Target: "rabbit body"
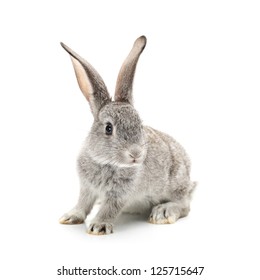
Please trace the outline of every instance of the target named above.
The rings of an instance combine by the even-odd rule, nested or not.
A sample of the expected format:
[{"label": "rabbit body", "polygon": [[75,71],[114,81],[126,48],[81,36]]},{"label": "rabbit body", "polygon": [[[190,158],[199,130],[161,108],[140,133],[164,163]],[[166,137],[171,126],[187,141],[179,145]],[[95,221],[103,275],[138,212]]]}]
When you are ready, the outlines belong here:
[{"label": "rabbit body", "polygon": [[87,231],[92,234],[108,234],[113,232],[113,224],[117,217],[122,211],[135,212],[150,210],[149,222],[157,224],[173,223],[178,219],[189,214],[191,195],[196,184],[190,180],[190,160],[181,145],[168,135],[147,126],[143,126],[142,122],[132,103],[131,89],[136,65],[147,39],[143,36],[137,39],[132,50],[121,68],[118,79],[115,97],[115,101],[111,101],[103,81],[93,67],[65,45],[62,46],[70,53],[78,82],[81,90],[89,102],[94,116],[94,122],[88,136],[85,141],[78,159],[78,169],[81,185],[79,199],[75,207],[61,218],[60,223],[69,224],[83,223],[97,199],[101,200],[100,209]]}]

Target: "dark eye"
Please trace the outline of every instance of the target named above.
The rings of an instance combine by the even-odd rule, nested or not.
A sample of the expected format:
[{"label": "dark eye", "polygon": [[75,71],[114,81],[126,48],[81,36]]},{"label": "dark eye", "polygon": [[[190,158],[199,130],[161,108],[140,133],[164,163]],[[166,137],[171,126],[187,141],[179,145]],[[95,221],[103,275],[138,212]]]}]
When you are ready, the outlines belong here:
[{"label": "dark eye", "polygon": [[111,123],[107,123],[105,129],[105,130],[106,135],[112,135],[113,131],[113,127]]}]

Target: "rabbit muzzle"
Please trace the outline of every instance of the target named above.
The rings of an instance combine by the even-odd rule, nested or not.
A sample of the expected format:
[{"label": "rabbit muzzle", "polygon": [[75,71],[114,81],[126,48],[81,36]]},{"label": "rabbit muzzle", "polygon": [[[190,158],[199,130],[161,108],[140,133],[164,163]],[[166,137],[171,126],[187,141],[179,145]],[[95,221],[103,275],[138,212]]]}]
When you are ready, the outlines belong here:
[{"label": "rabbit muzzle", "polygon": [[135,144],[134,144],[129,147],[131,148],[126,149],[124,156],[125,157],[124,162],[125,160],[126,164],[133,165],[137,165],[142,164],[142,163],[144,160],[146,154],[146,150],[142,148],[142,146]]}]

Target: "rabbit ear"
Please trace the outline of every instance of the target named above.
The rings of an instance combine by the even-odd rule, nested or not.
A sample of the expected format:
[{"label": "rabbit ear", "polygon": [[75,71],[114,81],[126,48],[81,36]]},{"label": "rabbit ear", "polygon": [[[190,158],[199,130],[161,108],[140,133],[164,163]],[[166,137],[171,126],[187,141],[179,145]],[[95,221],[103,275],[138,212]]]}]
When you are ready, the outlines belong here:
[{"label": "rabbit ear", "polygon": [[89,102],[94,117],[96,117],[100,109],[106,104],[111,101],[110,97],[105,84],[101,77],[93,67],[76,53],[63,43],[60,45],[70,54],[72,62],[75,72],[78,83],[81,90],[83,94]]},{"label": "rabbit ear", "polygon": [[123,102],[127,102],[131,104],[133,103],[132,90],[132,86],[136,67],[139,57],[145,47],[146,43],[146,37],[144,36],[140,36],[135,42],[129,54],[125,60],[120,70],[117,80],[115,94],[115,101]]}]

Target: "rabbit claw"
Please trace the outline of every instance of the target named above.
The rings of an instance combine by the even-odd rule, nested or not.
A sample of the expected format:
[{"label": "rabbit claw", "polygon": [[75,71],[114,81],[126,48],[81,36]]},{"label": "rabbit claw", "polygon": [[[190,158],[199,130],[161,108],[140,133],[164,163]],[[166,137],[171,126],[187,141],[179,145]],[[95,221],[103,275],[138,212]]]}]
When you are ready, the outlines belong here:
[{"label": "rabbit claw", "polygon": [[97,235],[105,235],[113,233],[113,225],[110,223],[102,222],[100,223],[94,223],[90,224],[90,225],[87,232],[90,234]]},{"label": "rabbit claw", "polygon": [[71,213],[67,213],[65,214],[60,218],[59,222],[62,224],[66,224],[70,225],[75,224],[80,224],[84,223],[84,219],[82,215],[80,213],[76,214],[78,213],[69,214]]}]

